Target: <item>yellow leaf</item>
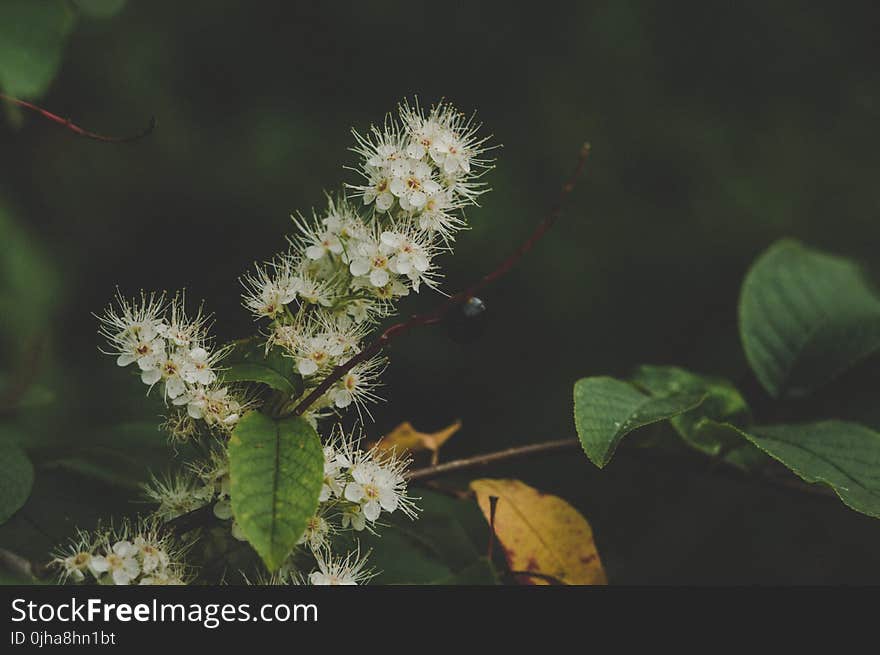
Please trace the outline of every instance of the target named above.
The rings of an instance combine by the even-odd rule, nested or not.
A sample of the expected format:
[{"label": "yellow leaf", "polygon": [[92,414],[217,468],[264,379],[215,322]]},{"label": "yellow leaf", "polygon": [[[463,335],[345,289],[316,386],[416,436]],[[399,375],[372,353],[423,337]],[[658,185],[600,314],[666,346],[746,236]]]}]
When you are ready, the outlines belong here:
[{"label": "yellow leaf", "polygon": [[[570,585],[605,585],[607,581],[594,541],[591,527],[584,517],[568,503],[559,497],[545,494],[517,480],[507,479],[479,479],[471,482],[470,487],[475,493],[480,507],[488,522],[490,518],[490,496],[498,497],[495,518],[495,534],[503,549],[511,571],[530,571],[549,576]],[[550,584],[547,580],[529,576],[528,581],[534,584]]]},{"label": "yellow leaf", "polygon": [[436,455],[442,445],[461,428],[461,422],[458,421],[435,433],[424,433],[417,431],[408,421],[399,425],[377,442],[377,447],[383,450],[389,450],[395,447],[399,450],[408,450],[412,452],[424,450],[432,451],[436,460]]}]

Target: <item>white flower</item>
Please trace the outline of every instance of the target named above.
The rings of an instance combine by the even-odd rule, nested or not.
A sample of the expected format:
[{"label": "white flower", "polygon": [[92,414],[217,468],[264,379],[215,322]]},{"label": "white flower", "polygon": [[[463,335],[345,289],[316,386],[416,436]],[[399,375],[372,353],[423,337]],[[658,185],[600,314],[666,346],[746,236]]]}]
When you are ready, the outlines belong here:
[{"label": "white flower", "polygon": [[295,356],[299,373],[304,376],[309,376],[334,364],[344,352],[344,348],[330,335],[320,334],[304,339],[296,345]]},{"label": "white flower", "polygon": [[328,545],[329,538],[333,531],[329,522],[320,515],[316,515],[308,519],[305,530],[303,534],[297,543],[302,544],[306,543],[313,552],[318,551]]},{"label": "white flower", "polygon": [[453,199],[453,194],[447,189],[441,189],[436,192],[427,196],[427,200],[418,218],[418,224],[421,229],[430,233],[437,232],[447,244],[455,232],[463,228],[466,224],[464,220],[453,213],[462,206]]},{"label": "white flower", "polygon": [[89,569],[92,557],[90,552],[86,551],[80,551],[64,558],[56,561],[63,566],[63,572],[62,574],[65,579],[70,579],[76,582],[80,582],[84,580],[85,574]]},{"label": "white flower", "polygon": [[411,230],[384,231],[381,236],[382,244],[392,256],[389,265],[392,271],[408,277],[414,290],[418,292],[421,281],[425,281],[429,286],[433,286],[434,282],[429,275],[433,253],[431,245],[424,233],[418,233]]},{"label": "white flower", "polygon": [[390,513],[400,508],[407,516],[414,516],[415,510],[411,500],[407,494],[406,483],[403,473],[410,461],[398,458],[394,453],[383,454],[380,461],[378,451],[374,449],[367,452],[358,452],[352,459],[352,465],[349,470],[352,480],[345,486],[344,499],[360,505],[366,520],[372,522],[376,521],[383,510]]},{"label": "white flower", "polygon": [[161,380],[164,384],[165,395],[172,400],[177,398],[186,392],[187,387],[183,377],[184,368],[186,364],[184,355],[178,352],[168,355],[162,354],[157,363],[156,367],[142,372],[141,378],[144,383],[151,386]]},{"label": "white flower", "polygon": [[122,367],[137,362],[141,370],[149,370],[155,367],[158,357],[164,352],[165,344],[162,334],[165,328],[162,318],[166,303],[164,294],[141,294],[139,299],[126,300],[117,289],[116,306],[110,305],[99,318],[100,324],[99,332],[106,338],[111,349],[107,354],[117,355],[117,364]]},{"label": "white flower", "polygon": [[80,530],[68,550],[57,555],[53,563],[62,567],[61,581],[83,582],[90,576],[93,581],[103,584],[158,584],[162,580],[176,581],[175,584],[183,584],[184,566],[179,560],[183,552],[174,546],[169,533],[161,528],[155,517],[140,520],[135,524],[125,521],[120,529],[100,530],[95,536]]},{"label": "white flower", "polygon": [[355,150],[363,159],[362,173],[367,184],[351,187],[362,196],[365,205],[375,204],[376,209],[381,212],[389,211],[394,204],[395,196],[391,190],[392,180],[406,171],[406,165],[402,163],[406,158],[404,151],[404,142],[400,134],[398,125],[389,117],[382,130],[374,126],[370,130],[369,136],[365,137],[356,132],[354,134],[358,144]]},{"label": "white flower", "polygon": [[170,304],[170,317],[167,324],[161,324],[159,330],[162,336],[167,340],[169,344],[178,347],[190,347],[195,342],[204,340],[206,327],[209,317],[203,315],[201,306],[193,319],[189,319],[185,309],[185,294],[182,292],[174,296]]},{"label": "white flower", "polygon": [[398,167],[397,173],[391,180],[389,187],[392,194],[397,197],[402,209],[406,211],[420,210],[426,204],[428,195],[436,193],[441,190],[441,185],[432,179],[433,168],[425,162],[414,159],[407,159],[404,165]]},{"label": "white flower", "polygon": [[183,380],[189,384],[199,384],[203,386],[207,386],[213,383],[217,377],[213,369],[217,360],[220,358],[220,353],[213,354],[208,352],[204,347],[198,345],[189,350],[183,363],[182,374]]},{"label": "white flower", "polygon": [[471,175],[473,165],[486,169],[491,162],[479,158],[485,150],[484,145],[487,139],[477,137],[480,124],[462,114],[449,104],[437,104],[426,115],[418,105],[412,106],[405,102],[400,108],[401,118],[414,145],[408,151],[411,156],[427,156],[446,176],[455,177]]},{"label": "white flower", "polygon": [[174,405],[186,405],[189,416],[195,419],[202,419],[210,426],[230,428],[236,423],[243,409],[241,404],[234,397],[230,396],[228,387],[211,388],[197,387],[185,394],[174,399]]},{"label": "white flower", "polygon": [[96,578],[105,573],[109,573],[115,585],[128,585],[140,572],[140,566],[137,560],[138,550],[130,541],[122,540],[113,544],[112,549],[104,556],[99,555],[91,558],[89,568]]},{"label": "white flower", "polygon": [[137,554],[140,559],[142,572],[146,574],[165,569],[169,562],[169,557],[159,544],[140,535],[134,538],[133,546],[136,550]]},{"label": "white flower", "polygon": [[330,284],[325,281],[318,280],[312,275],[303,269],[296,279],[299,297],[306,302],[312,305],[318,305],[326,307],[331,306],[335,295]]},{"label": "white flower", "polygon": [[289,259],[283,257],[262,266],[257,265],[254,272],[243,277],[241,282],[245,289],[242,299],[245,307],[258,317],[267,317],[273,319],[284,312],[284,308],[295,299],[299,290],[300,279],[292,272]]},{"label": "white flower", "polygon": [[409,295],[409,288],[395,276],[391,279],[383,286],[374,286],[370,280],[366,277],[356,278],[352,281],[352,288],[357,290],[366,288],[380,301],[384,303],[382,313],[390,313],[392,308],[389,303],[397,298]]},{"label": "white flower", "polygon": [[367,276],[372,286],[377,287],[384,287],[391,281],[390,268],[389,270],[391,248],[381,242],[380,238],[373,237],[358,243],[352,255],[352,260],[350,266],[350,273],[355,277]]},{"label": "white flower", "polygon": [[381,309],[372,299],[366,298],[354,298],[345,305],[346,314],[352,318],[355,323],[366,323],[372,320],[376,316],[382,313]]},{"label": "white flower", "polygon": [[382,399],[373,392],[379,385],[379,380],[387,365],[387,360],[381,356],[377,356],[357,364],[349,371],[332,387],[328,390],[327,395],[335,407],[343,409],[355,403],[359,413],[366,403],[373,403]]},{"label": "white flower", "polygon": [[328,196],[328,208],[326,216],[322,221],[328,231],[347,241],[351,240],[356,241],[362,239],[368,234],[362,219],[355,210],[344,197],[334,199]]},{"label": "white flower", "polygon": [[350,552],[344,557],[334,557],[327,549],[314,553],[318,569],[309,575],[309,584],[314,585],[356,585],[364,583],[374,576],[373,571],[365,569],[367,562],[367,556],[361,557],[358,550]]}]

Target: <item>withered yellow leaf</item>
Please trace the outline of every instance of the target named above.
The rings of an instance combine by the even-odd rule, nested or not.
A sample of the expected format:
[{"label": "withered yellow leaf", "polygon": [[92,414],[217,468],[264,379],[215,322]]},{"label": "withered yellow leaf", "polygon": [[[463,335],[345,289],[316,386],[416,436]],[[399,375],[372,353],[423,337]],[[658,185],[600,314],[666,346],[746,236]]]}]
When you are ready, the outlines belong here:
[{"label": "withered yellow leaf", "polygon": [[461,428],[461,422],[457,421],[440,431],[432,433],[425,433],[417,431],[410,422],[403,422],[377,442],[377,447],[383,450],[389,450],[395,447],[399,450],[408,450],[413,452],[425,450],[430,451],[436,455],[442,445]]},{"label": "withered yellow leaf", "polygon": [[[569,585],[605,585],[607,581],[594,541],[591,527],[584,517],[568,503],[559,497],[542,493],[518,480],[510,479],[478,479],[470,483],[484,516],[490,521],[490,496],[498,497],[495,518],[495,534],[504,552],[511,571],[530,571],[549,576]],[[535,584],[549,584],[547,580],[529,576],[528,581]]]}]

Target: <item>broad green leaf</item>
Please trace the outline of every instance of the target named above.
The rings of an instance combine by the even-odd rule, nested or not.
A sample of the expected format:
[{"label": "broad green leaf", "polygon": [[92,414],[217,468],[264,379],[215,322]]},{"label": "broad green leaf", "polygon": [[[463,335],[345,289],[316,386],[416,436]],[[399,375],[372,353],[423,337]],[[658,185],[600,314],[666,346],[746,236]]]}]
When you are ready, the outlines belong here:
[{"label": "broad green leaf", "polygon": [[701,419],[708,418],[724,422],[738,423],[748,420],[750,410],[745,400],[733,384],[722,378],[699,375],[678,367],[645,365],[638,368],[633,377],[633,382],[654,397],[663,397],[675,394],[686,393],[704,394],[704,400],[697,408],[674,417],[669,422],[686,443],[703,452],[714,456],[720,454],[730,442],[725,440],[726,432],[720,435],[698,429]]},{"label": "broad green leaf", "polygon": [[274,348],[266,352],[265,346],[249,339],[237,343],[227,362],[228,368],[223,375],[225,382],[255,382],[265,384],[273,389],[280,391],[293,397],[302,393],[303,388],[301,376],[296,372],[294,359],[284,355],[280,349]]},{"label": "broad green leaf", "polygon": [[318,435],[308,422],[296,416],[276,421],[259,412],[252,412],[245,415],[235,427],[228,444],[232,507],[235,518],[242,531],[269,569],[273,571],[278,569],[303,533],[308,519],[316,513],[323,476],[323,451]]},{"label": "broad green leaf", "polygon": [[14,513],[20,509],[30,495],[34,479],[33,467],[29,458],[21,448],[10,442],[0,442],[0,524],[5,523]]},{"label": "broad green leaf", "polygon": [[805,395],[842,373],[860,360],[880,349],[880,300],[857,265],[849,260],[815,251],[791,240],[785,240],[776,244],[758,258],[746,276],[742,287],[739,308],[740,335],[748,361],[763,386],[773,397]]},{"label": "broad green leaf", "polygon": [[721,426],[737,433],[783,464],[807,482],[827,484],[849,508],[880,519],[880,433],[856,423],[834,420],[820,422],[803,424],[786,424],[753,427],[746,431],[729,424]]},{"label": "broad green leaf", "polygon": [[681,393],[655,398],[646,395],[630,384],[610,377],[593,377],[580,379],[574,384],[574,412],[576,428],[583,448],[589,459],[597,466],[601,468],[607,464],[622,438],[638,428],[677,416],[698,406],[704,397],[702,393]]},{"label": "broad green leaf", "polygon": [[66,0],[4,0],[0,5],[0,91],[19,98],[34,98],[43,95],[55,76],[60,65],[62,52],[74,23],[74,13]]}]

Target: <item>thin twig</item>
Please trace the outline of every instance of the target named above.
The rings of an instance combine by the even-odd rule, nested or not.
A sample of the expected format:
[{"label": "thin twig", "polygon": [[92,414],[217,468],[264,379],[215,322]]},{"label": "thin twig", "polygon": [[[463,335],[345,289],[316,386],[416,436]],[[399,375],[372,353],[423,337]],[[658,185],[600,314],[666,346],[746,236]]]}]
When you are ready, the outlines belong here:
[{"label": "thin twig", "polygon": [[106,143],[127,143],[137,141],[149,135],[156,129],[158,122],[155,117],[151,117],[149,124],[145,129],[135,135],[124,137],[112,137],[89,131],[73,123],[70,119],[66,119],[32,103],[0,93],[0,99],[37,113],[51,121],[60,125],[78,135],[94,140]]},{"label": "thin twig", "polygon": [[553,225],[559,217],[565,201],[573,190],[576,182],[582,172],[590,152],[590,145],[585,143],[581,148],[575,167],[561,189],[555,204],[529,237],[506,259],[495,269],[467,288],[449,297],[432,311],[411,316],[408,320],[390,326],[377,339],[348,361],[334,368],[328,376],[293,409],[293,414],[300,415],[310,407],[337,381],[358,364],[373,357],[395,338],[401,336],[416,327],[433,325],[442,321],[452,309],[464,303],[478,292],[508,272],[525,254],[529,252]]},{"label": "thin twig", "polygon": [[460,471],[488,465],[496,462],[509,460],[535,454],[541,454],[564,450],[574,449],[580,446],[578,439],[571,438],[545,442],[510,448],[499,451],[483,454],[410,471],[406,475],[408,481],[420,481]]}]

